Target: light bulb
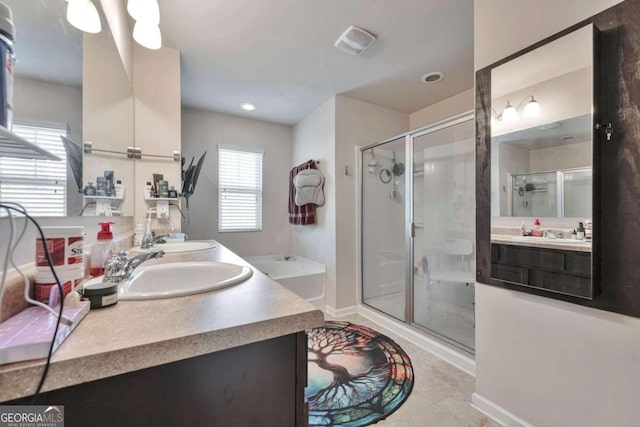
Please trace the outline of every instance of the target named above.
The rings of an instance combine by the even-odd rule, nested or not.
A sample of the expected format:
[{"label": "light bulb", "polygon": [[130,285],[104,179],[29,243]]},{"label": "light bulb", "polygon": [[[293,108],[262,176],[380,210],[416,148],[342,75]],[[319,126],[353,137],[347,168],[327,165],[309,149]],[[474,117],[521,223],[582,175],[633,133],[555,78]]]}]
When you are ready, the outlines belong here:
[{"label": "light bulb", "polygon": [[89,33],[99,33],[101,30],[101,24],[100,17],[96,8],[91,0],[69,0],[68,3],[66,16],[69,23],[81,31]]},{"label": "light bulb", "polygon": [[130,16],[137,21],[141,21],[149,24],[158,25],[160,16],[159,12],[159,8],[157,0],[128,0],[127,6],[127,10]]},{"label": "light bulb", "polygon": [[146,48],[155,50],[162,48],[162,39],[160,30],[158,25],[151,24],[143,21],[137,21],[134,26],[133,35],[134,40],[141,45]]},{"label": "light bulb", "polygon": [[512,122],[516,120],[517,120],[518,116],[517,111],[515,107],[511,106],[509,102],[507,102],[507,105],[502,114],[502,120],[505,122]]},{"label": "light bulb", "polygon": [[254,104],[248,103],[243,103],[240,107],[247,111],[252,111],[256,108]]},{"label": "light bulb", "polygon": [[523,113],[523,117],[526,118],[535,118],[540,116],[541,108],[539,103],[532,97],[532,100],[527,103],[524,109]]}]

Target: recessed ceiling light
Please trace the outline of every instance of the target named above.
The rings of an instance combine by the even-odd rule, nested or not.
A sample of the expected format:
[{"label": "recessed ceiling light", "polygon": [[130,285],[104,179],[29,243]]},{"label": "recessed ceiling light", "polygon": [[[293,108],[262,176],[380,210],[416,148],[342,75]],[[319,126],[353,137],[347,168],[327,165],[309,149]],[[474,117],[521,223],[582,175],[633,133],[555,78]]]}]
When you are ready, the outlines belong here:
[{"label": "recessed ceiling light", "polygon": [[441,81],[445,78],[445,74],[442,72],[430,72],[422,76],[421,80],[423,83],[430,84],[436,83]]},{"label": "recessed ceiling light", "polygon": [[248,103],[244,103],[240,106],[245,110],[248,111],[252,111],[256,108],[254,104]]}]

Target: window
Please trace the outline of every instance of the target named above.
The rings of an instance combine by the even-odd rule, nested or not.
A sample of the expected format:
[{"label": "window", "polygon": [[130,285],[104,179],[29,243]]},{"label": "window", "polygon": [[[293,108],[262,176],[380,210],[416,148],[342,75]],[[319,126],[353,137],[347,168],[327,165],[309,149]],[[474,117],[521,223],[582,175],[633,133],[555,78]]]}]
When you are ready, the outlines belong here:
[{"label": "window", "polygon": [[26,209],[31,216],[66,216],[66,200],[67,166],[65,149],[60,137],[67,135],[66,127],[62,125],[52,125],[14,124],[12,129],[15,134],[47,150],[60,157],[62,161],[37,160],[0,157],[0,201],[21,203]]},{"label": "window", "polygon": [[263,152],[259,150],[240,147],[231,147],[218,145],[218,232],[258,231],[262,230],[262,168]]}]

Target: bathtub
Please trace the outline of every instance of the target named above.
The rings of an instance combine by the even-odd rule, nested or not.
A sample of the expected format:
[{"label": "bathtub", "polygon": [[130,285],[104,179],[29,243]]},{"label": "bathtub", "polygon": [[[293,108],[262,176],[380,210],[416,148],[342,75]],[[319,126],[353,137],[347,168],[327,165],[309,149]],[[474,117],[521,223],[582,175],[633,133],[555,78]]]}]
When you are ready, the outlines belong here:
[{"label": "bathtub", "polygon": [[323,311],[325,307],[326,266],[302,257],[293,255],[287,256],[288,260],[286,260],[284,255],[268,255],[264,256],[257,256],[247,257],[244,259],[253,266],[315,306]]}]

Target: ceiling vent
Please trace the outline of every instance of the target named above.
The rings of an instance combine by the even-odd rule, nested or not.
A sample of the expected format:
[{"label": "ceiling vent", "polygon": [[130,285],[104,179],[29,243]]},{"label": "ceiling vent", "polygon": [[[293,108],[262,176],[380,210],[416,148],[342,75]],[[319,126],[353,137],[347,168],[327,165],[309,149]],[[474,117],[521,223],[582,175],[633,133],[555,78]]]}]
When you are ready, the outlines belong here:
[{"label": "ceiling vent", "polygon": [[360,28],[351,25],[338,39],[335,43],[335,47],[351,55],[357,56],[364,52],[367,48],[371,46],[376,39],[374,35]]}]

